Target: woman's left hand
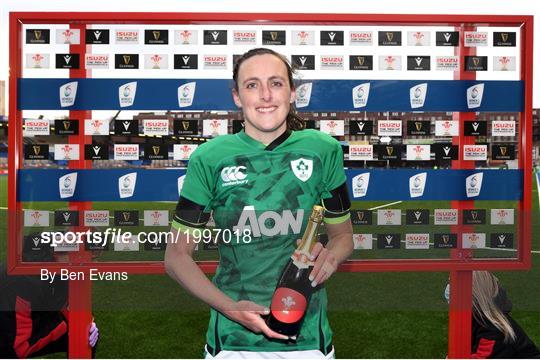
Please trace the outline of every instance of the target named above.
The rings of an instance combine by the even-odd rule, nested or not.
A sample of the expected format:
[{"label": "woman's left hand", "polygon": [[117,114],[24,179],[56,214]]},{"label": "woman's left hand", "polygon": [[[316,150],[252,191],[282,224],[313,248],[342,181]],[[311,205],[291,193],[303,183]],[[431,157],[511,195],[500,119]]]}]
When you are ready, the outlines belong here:
[{"label": "woman's left hand", "polygon": [[309,280],[312,281],[311,286],[314,287],[326,281],[331,275],[337,271],[338,266],[338,262],[335,256],[332,251],[326,248],[320,243],[316,243],[311,252],[312,258],[314,262],[314,266],[309,276]]}]

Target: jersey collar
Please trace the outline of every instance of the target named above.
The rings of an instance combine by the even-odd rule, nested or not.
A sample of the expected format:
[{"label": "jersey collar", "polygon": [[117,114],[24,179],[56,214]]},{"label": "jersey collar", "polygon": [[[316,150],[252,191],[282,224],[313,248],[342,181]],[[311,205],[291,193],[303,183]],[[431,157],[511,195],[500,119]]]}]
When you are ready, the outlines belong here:
[{"label": "jersey collar", "polygon": [[272,151],[276,148],[286,140],[288,139],[292,132],[289,130],[287,130],[272,142],[266,146],[262,143],[252,138],[246,134],[244,130],[242,130],[236,134],[236,135],[251,146],[256,148],[260,150],[268,151]]}]

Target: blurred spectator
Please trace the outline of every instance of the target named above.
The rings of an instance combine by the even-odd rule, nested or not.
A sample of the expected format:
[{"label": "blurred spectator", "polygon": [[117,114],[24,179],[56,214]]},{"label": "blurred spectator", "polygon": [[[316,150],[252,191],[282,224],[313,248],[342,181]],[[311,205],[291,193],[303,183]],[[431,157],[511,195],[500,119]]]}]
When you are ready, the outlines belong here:
[{"label": "blurred spectator", "polygon": [[[7,276],[5,264],[0,264],[0,358],[25,358],[33,356],[41,356],[52,353],[68,351],[68,309],[67,305],[68,289],[68,282],[59,280],[52,281],[41,280],[39,276]],[[40,243],[40,232],[24,236],[23,251],[23,262],[50,262],[55,261],[55,254],[49,245]],[[96,324],[92,322],[89,326],[89,344],[92,348],[92,355],[94,356],[99,334]]]},{"label": "blurred spectator", "polygon": [[[495,276],[486,271],[473,271],[473,295],[472,342],[472,358],[540,358],[540,351],[515,320],[510,315],[512,304],[506,293]],[[450,288],[448,284],[445,290],[445,297],[449,302]]]}]

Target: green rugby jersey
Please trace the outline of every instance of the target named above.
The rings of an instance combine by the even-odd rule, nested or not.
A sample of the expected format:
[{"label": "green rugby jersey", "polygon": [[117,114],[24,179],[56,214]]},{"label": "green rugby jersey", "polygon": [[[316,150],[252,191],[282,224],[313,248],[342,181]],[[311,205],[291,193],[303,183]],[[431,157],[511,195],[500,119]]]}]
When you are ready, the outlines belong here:
[{"label": "green rugby jersey", "polygon": [[[269,307],[275,287],[285,265],[296,247],[296,240],[301,238],[313,205],[321,203],[321,199],[331,197],[330,192],[345,182],[342,151],[339,142],[327,135],[315,130],[304,130],[285,133],[268,146],[251,138],[243,131],[236,134],[220,136],[200,146],[191,156],[181,196],[212,211],[217,228],[236,230],[241,235],[246,228],[251,234],[248,243],[240,236],[237,242],[235,235],[230,242],[220,241],[218,245],[220,261],[213,283],[235,301],[248,300]],[[322,287],[314,292],[308,307],[302,328],[296,343],[288,343],[268,339],[263,335],[254,333],[212,309],[209,326],[206,337],[210,350],[285,351],[319,349],[325,354],[331,346],[331,331],[326,314],[326,290]],[[181,230],[184,226],[173,220],[173,226]]]}]

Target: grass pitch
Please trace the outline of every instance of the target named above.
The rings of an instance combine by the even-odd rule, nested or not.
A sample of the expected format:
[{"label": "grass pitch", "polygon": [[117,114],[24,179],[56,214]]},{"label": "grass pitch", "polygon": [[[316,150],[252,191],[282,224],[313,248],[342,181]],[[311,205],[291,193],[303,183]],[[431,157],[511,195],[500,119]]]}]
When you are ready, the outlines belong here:
[{"label": "grass pitch", "polygon": [[[447,352],[448,307],[442,296],[448,273],[409,272],[405,273],[336,273],[327,284],[329,299],[329,316],[334,333],[334,343],[337,358],[444,358]],[[203,355],[204,337],[209,317],[208,307],[187,293],[165,275],[130,275],[126,282],[93,282],[93,296],[94,314],[100,330],[100,341],[97,356],[101,358],[199,358]],[[540,345],[540,254],[534,252],[532,269],[528,271],[500,272],[496,274],[506,288],[514,304],[513,315],[536,343]],[[427,250],[355,250],[354,258],[361,258],[448,257],[448,251],[431,248]],[[163,251],[141,251],[135,252],[104,252],[98,261],[125,260],[162,260]],[[94,209],[174,209],[173,203],[97,203]],[[406,202],[387,207],[393,209],[444,208],[444,204]],[[67,203],[32,203],[23,206],[35,209],[66,209]],[[537,215],[533,220],[533,251],[540,251],[539,220]],[[0,178],[0,207],[7,207],[7,176]],[[433,232],[432,228],[423,229],[419,226],[408,227],[404,225],[389,228],[395,232]],[[513,253],[485,249],[477,252],[478,256],[492,256],[512,257]],[[217,252],[213,250],[197,252],[197,259],[217,259]],[[379,203],[354,202],[354,208],[367,209],[385,204]],[[5,261],[6,245],[4,236],[0,246],[0,260]],[[356,232],[377,232],[382,231],[374,227],[355,228]],[[0,222],[0,231],[6,235],[5,209],[1,211],[4,219]],[[538,215],[538,196],[535,182],[533,206]],[[477,202],[476,208],[487,208],[496,206]],[[516,204],[502,203],[495,207],[513,208]],[[492,232],[489,226],[479,227],[476,231]]]}]

